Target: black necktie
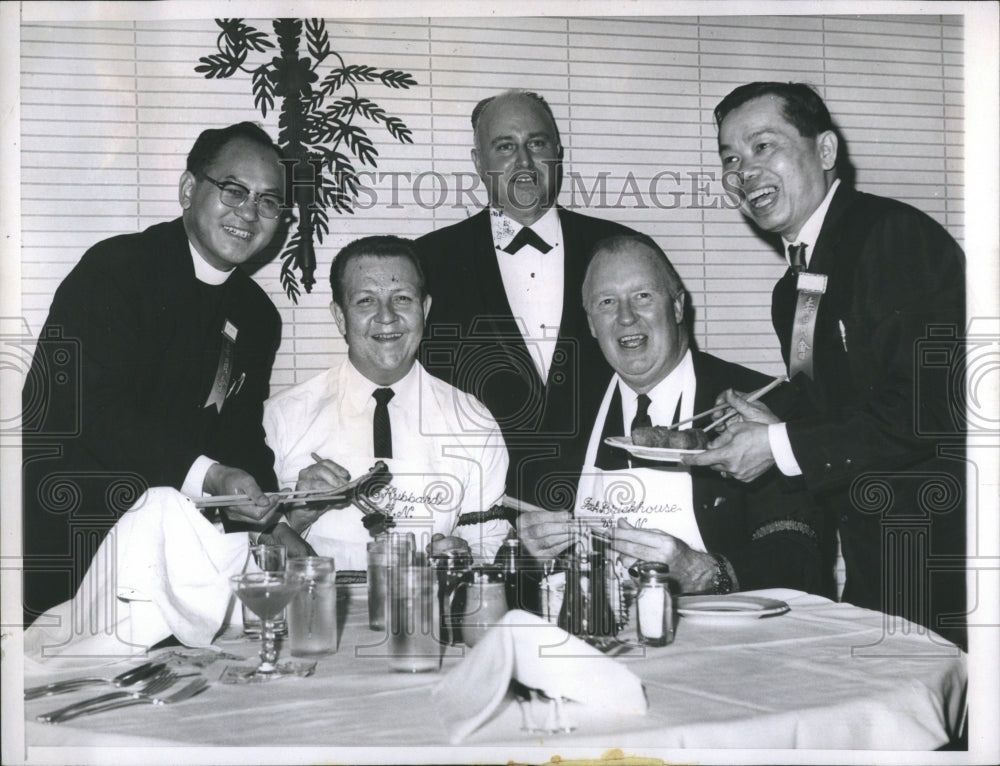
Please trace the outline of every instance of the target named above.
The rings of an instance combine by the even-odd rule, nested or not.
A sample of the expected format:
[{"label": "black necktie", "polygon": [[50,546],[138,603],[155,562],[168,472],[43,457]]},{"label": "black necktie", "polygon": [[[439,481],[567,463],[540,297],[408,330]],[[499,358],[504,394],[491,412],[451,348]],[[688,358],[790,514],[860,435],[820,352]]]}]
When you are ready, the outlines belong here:
[{"label": "black necktie", "polygon": [[648,412],[651,401],[647,394],[638,394],[637,399],[638,406],[636,414],[631,425],[631,431],[637,428],[652,427],[652,422]]},{"label": "black necktie", "polygon": [[807,245],[803,244],[790,244],[788,247],[788,253],[793,273],[797,274],[807,269],[806,260],[806,251]]},{"label": "black necktie", "polygon": [[525,245],[530,245],[540,252],[544,254],[551,250],[552,246],[548,244],[536,233],[529,226],[524,226],[503,250],[508,253],[515,254]]},{"label": "black necktie", "polygon": [[394,391],[390,388],[377,388],[372,395],[377,403],[375,408],[373,420],[373,434],[374,456],[378,458],[392,458],[392,443],[391,428],[387,403],[394,397]]}]

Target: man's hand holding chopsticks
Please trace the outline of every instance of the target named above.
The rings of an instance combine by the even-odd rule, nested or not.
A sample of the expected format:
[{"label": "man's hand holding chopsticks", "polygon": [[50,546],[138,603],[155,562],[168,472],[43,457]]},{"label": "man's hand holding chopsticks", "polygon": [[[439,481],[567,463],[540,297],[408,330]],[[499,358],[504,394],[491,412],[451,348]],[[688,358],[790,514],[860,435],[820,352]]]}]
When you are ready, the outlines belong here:
[{"label": "man's hand holding chopsticks", "polygon": [[744,396],[730,389],[721,395],[719,403],[727,403],[732,409],[732,416],[727,422],[716,427],[721,431],[724,424],[724,432],[709,444],[708,450],[696,455],[684,455],[682,463],[694,466],[705,466],[720,472],[723,477],[732,477],[740,481],[749,482],[760,476],[775,463],[768,436],[768,425],[781,422],[767,406],[757,402],[748,402]]},{"label": "man's hand holding chopsticks", "polygon": [[223,507],[222,512],[232,521],[243,522],[262,528],[269,526],[277,517],[279,512],[278,500],[267,496],[260,488],[255,479],[248,473],[240,469],[215,463],[209,469],[203,482],[203,488],[206,493],[213,495],[246,495],[250,502]]},{"label": "man's hand holding chopsticks", "polygon": [[[312,457],[316,462],[300,471],[295,489],[297,491],[334,490],[350,481],[350,473],[337,463],[313,453]],[[346,498],[338,504],[332,504],[328,501],[321,501],[312,503],[306,502],[297,503],[285,513],[285,520],[293,529],[300,533],[309,527],[324,513],[332,507],[345,507],[350,501]]]}]

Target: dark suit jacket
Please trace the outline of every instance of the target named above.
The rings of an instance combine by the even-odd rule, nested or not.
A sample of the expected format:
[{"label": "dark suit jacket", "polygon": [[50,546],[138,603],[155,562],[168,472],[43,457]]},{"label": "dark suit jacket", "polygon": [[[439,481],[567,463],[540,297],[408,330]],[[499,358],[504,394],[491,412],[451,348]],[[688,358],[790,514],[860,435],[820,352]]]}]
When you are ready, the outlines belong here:
[{"label": "dark suit jacket", "polygon": [[[723,478],[715,471],[705,468],[691,467],[695,517],[707,551],[724,555],[733,565],[740,589],[747,590],[771,587],[785,587],[829,595],[832,591],[832,575],[823,571],[819,533],[822,512],[806,491],[785,487],[775,468],[750,484]],[[760,373],[702,352],[692,351],[696,382],[694,412],[701,412],[714,406],[717,395],[728,388],[748,392],[766,385],[769,379]],[[622,434],[621,410],[616,413],[610,411],[602,429],[602,438]],[[598,452],[598,463],[619,451],[603,445],[604,454]],[[591,430],[594,426],[596,411],[591,416]]]},{"label": "dark suit jacket", "polygon": [[[133,234],[111,238],[91,247],[58,288],[40,338],[23,394],[25,413],[24,462],[25,617],[70,598],[107,530],[149,485],[179,487],[199,454],[250,472],[265,490],[276,488],[271,450],[263,443],[262,404],[267,396],[272,363],[280,337],[280,317],[270,300],[248,275],[238,270],[221,286],[209,286],[196,280],[184,226],[180,219]],[[237,327],[231,382],[244,381],[225,401],[221,411],[205,406],[220,362],[225,321]]]},{"label": "dark suit jacket", "polygon": [[612,373],[589,330],[582,306],[581,289],[590,249],[601,238],[632,230],[611,222],[559,209],[565,252],[563,308],[557,346],[547,380],[541,381],[512,315],[497,262],[487,209],[461,222],[422,236],[416,243],[433,300],[421,350],[421,361],[428,371],[476,397],[490,409],[501,428],[510,456],[506,493],[526,501],[552,508],[571,509],[578,473],[589,432],[581,426],[583,417],[595,411]]},{"label": "dark suit jacket", "polygon": [[[952,238],[933,219],[904,204],[841,186],[833,197],[808,269],[830,277],[818,310],[814,350],[814,380],[799,374],[793,382],[795,402],[787,416],[789,438],[806,486],[838,522],[847,575],[844,599],[863,606],[905,616],[961,642],[965,634],[938,621],[943,614],[965,612],[963,565],[965,542],[964,444],[961,390],[963,360],[959,348],[964,331],[964,255]],[[787,364],[796,297],[795,277],[789,272],[777,283],[773,294],[772,317]]]}]

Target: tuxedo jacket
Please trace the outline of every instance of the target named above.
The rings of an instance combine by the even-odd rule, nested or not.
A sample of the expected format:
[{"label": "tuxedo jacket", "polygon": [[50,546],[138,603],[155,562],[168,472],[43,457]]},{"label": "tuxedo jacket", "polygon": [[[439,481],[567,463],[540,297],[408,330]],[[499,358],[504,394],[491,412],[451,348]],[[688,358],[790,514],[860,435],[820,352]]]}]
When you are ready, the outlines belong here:
[{"label": "tuxedo jacket", "polygon": [[[26,617],[71,597],[106,531],[148,486],[180,487],[198,455],[248,471],[265,490],[276,489],[272,454],[264,442],[262,408],[280,335],[280,317],[270,300],[248,275],[237,269],[222,286],[210,286],[196,280],[188,241],[181,219],[103,241],[88,250],[57,290],[39,340],[24,391],[24,528]],[[224,328],[234,339],[227,393],[221,409],[207,404],[222,356]]]},{"label": "tuxedo jacket", "polygon": [[[820,508],[806,491],[786,486],[774,468],[750,484],[720,477],[719,473],[707,468],[691,467],[692,487],[695,516],[702,539],[709,552],[722,554],[731,562],[741,590],[775,587],[785,587],[828,595],[833,591],[832,571],[824,571],[821,538],[822,521]],[[692,349],[696,383],[694,411],[700,412],[713,407],[717,396],[728,388],[749,392],[765,386],[770,379],[760,373]],[[601,443],[596,462],[600,467],[618,459],[624,468],[625,453],[602,443],[605,437],[621,435],[623,425],[620,403],[616,413],[612,406],[604,423],[594,423],[596,413],[591,413],[591,428],[601,428]]]},{"label": "tuxedo jacket", "polygon": [[421,362],[429,372],[478,398],[489,408],[502,431],[510,457],[506,491],[517,498],[550,508],[571,509],[589,432],[582,423],[584,417],[593,415],[612,373],[590,331],[582,304],[581,289],[590,251],[595,242],[609,235],[632,232],[627,227],[559,208],[564,247],[564,280],[563,307],[557,344],[547,380],[541,380],[516,323],[505,292],[493,242],[488,208],[461,222],[422,236],[416,243],[433,301],[421,349]]},{"label": "tuxedo jacket", "polygon": [[[829,277],[816,316],[813,380],[799,373],[792,382],[795,398],[786,416],[789,439],[807,488],[837,521],[846,568],[845,601],[904,616],[961,642],[964,605],[965,500],[963,416],[964,254],[938,223],[910,206],[841,186],[835,193],[811,257],[809,271]],[[796,278],[789,270],[773,289],[772,318],[787,365],[797,296]]]}]

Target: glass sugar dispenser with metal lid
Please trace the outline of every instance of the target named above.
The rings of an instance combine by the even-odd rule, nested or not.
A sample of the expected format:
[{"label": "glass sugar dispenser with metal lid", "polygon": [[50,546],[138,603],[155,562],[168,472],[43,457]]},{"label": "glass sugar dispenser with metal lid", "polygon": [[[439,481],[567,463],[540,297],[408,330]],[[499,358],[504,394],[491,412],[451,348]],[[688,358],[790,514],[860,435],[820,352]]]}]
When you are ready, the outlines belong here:
[{"label": "glass sugar dispenser with metal lid", "polygon": [[649,561],[638,561],[630,567],[629,573],[638,586],[635,604],[637,616],[637,635],[640,643],[652,646],[664,646],[674,641],[677,618],[677,607],[676,600],[679,590],[678,582],[670,576],[668,564]]}]

